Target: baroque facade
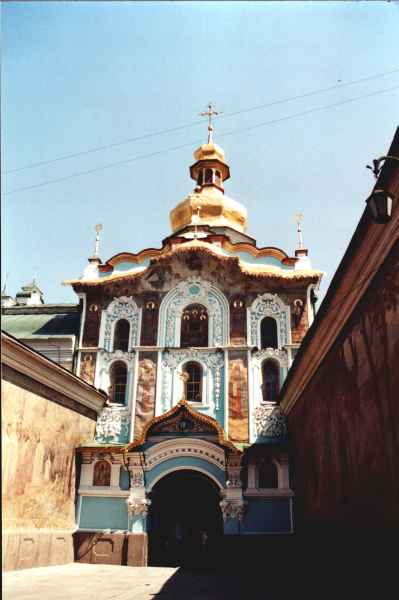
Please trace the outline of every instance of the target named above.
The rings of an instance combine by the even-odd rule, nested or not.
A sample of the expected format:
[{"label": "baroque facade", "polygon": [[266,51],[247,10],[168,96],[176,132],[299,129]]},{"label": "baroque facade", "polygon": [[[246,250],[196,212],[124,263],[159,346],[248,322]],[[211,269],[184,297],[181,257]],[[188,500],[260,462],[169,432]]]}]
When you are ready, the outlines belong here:
[{"label": "baroque facade", "polygon": [[[279,392],[297,350],[313,318],[315,292],[323,273],[312,269],[306,250],[300,246],[292,257],[276,247],[257,248],[256,241],[246,233],[247,209],[224,194],[224,182],[231,174],[222,149],[213,142],[211,125],[208,142],[196,150],[190,173],[196,184],[193,192],[170,212],[172,234],[163,241],[161,249],[146,249],[135,254],[123,251],[103,263],[98,256],[98,234],[96,248],[81,278],[68,281],[80,299],[81,318],[76,369],[81,377],[109,394],[108,402],[98,420],[95,439],[77,449],[82,463],[77,512],[81,548],[99,530],[124,531],[142,540],[149,536],[155,552],[171,539],[183,541],[192,522],[178,523],[178,517],[160,518],[159,482],[181,471],[203,477],[217,491],[213,515],[220,514],[220,535],[276,533],[293,532],[293,524],[286,423],[279,406]],[[211,527],[204,522],[200,529],[209,536]]]}]

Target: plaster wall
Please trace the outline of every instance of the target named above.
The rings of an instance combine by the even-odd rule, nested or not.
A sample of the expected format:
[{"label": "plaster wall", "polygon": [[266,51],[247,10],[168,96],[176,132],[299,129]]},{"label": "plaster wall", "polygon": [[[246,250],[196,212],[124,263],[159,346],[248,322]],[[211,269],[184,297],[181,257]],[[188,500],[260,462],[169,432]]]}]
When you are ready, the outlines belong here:
[{"label": "plaster wall", "polygon": [[[289,413],[288,422],[293,448],[295,489],[298,505],[297,524],[322,523],[328,525],[340,523],[345,527],[378,528],[399,526],[399,404],[398,400],[399,378],[399,240],[394,246],[340,335],[324,359],[315,375]],[[339,310],[338,300],[334,310]]]},{"label": "plaster wall", "polygon": [[73,561],[72,533],[75,528],[75,446],[93,439],[96,421],[47,399],[12,382],[2,380],[2,500],[3,522],[3,569],[10,569],[57,564]]}]

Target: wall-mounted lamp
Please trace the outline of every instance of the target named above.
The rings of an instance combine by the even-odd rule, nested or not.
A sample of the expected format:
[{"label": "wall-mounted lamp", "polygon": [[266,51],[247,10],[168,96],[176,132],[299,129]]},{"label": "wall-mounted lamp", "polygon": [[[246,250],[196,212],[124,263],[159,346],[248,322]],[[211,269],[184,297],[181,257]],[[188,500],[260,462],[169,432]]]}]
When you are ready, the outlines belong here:
[{"label": "wall-mounted lamp", "polygon": [[376,223],[381,224],[387,223],[391,219],[392,213],[392,204],[393,198],[385,190],[381,189],[377,189],[367,198],[366,203],[373,219]]},{"label": "wall-mounted lamp", "polygon": [[[375,189],[371,195],[367,198],[366,203],[373,219],[376,223],[381,224],[387,223],[391,219],[393,198],[385,189],[381,188],[382,189]],[[382,167],[381,164],[387,160],[394,160],[399,161],[399,157],[388,155],[372,160],[374,166],[366,165],[366,168],[371,169],[376,179],[378,179]]]}]

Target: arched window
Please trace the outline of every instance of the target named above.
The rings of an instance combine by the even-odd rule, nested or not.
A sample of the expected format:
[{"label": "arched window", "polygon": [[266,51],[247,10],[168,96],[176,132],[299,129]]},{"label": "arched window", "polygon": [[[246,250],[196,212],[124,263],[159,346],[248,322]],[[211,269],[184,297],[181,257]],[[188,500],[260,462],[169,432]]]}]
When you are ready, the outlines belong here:
[{"label": "arched window", "polygon": [[220,186],[222,182],[221,179],[221,175],[220,171],[216,170],[215,173],[215,183]]},{"label": "arched window", "polygon": [[213,183],[213,173],[212,169],[209,168],[205,170],[205,182],[206,184],[210,184]]},{"label": "arched window", "polygon": [[203,170],[200,170],[198,174],[198,179],[197,181],[198,185],[202,185],[203,183]]},{"label": "arched window", "polygon": [[186,375],[185,382],[185,399],[190,402],[202,402],[202,383],[203,373],[202,368],[200,364],[196,362],[189,362],[184,365],[183,370]]},{"label": "arched window", "polygon": [[277,324],[276,320],[271,317],[265,317],[261,322],[260,328],[261,330],[261,348],[272,348],[277,349],[278,347]]},{"label": "arched window", "polygon": [[270,460],[266,459],[262,459],[258,466],[258,488],[267,489],[274,488],[278,488],[278,475],[276,465]]},{"label": "arched window", "polygon": [[279,377],[279,369],[278,365],[275,361],[271,360],[266,360],[262,366],[262,385],[263,401],[276,401],[279,393],[280,384]]},{"label": "arched window", "polygon": [[129,322],[125,319],[121,319],[117,321],[115,327],[114,338],[113,351],[120,350],[126,352],[128,351],[129,342],[130,326]]},{"label": "arched window", "polygon": [[127,369],[126,365],[122,362],[117,362],[112,365],[110,374],[110,378],[111,382],[109,395],[110,397],[110,401],[116,403],[121,404],[125,404],[127,383]]},{"label": "arched window", "polygon": [[183,310],[181,325],[181,347],[208,347],[208,314],[207,310],[203,305],[197,304],[191,304]]},{"label": "arched window", "polygon": [[105,460],[100,460],[95,463],[94,469],[93,482],[93,486],[110,486],[111,472],[111,467],[110,463]]}]

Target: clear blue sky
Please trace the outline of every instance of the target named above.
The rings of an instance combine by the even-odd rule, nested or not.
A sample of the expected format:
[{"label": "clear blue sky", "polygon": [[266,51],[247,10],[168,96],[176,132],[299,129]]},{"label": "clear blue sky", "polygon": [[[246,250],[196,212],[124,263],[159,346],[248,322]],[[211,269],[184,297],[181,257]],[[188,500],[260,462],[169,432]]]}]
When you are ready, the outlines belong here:
[{"label": "clear blue sky", "polygon": [[[397,2],[199,2],[104,2],[10,2],[1,4],[3,49],[2,71],[3,273],[9,272],[8,291],[13,294],[36,273],[47,302],[74,302],[76,297],[61,281],[81,274],[93,249],[95,223],[102,222],[101,256],[104,260],[119,252],[160,246],[160,241],[170,233],[169,211],[194,188],[188,173],[194,148],[206,137],[206,126],[198,116],[210,99],[225,114],[399,69],[399,6]],[[399,89],[223,137],[223,133],[244,129],[306,111],[399,86],[399,72],[215,121],[215,140],[223,146],[232,171],[225,192],[247,206],[251,233],[261,245],[279,246],[292,255],[295,245],[294,213],[304,213],[304,236],[314,266],[327,272],[323,293],[345,250],[364,207],[374,179],[365,165],[387,151],[399,119]],[[5,171],[158,131],[197,122],[196,126],[6,175]],[[188,147],[11,194],[5,192],[181,145]]]}]

